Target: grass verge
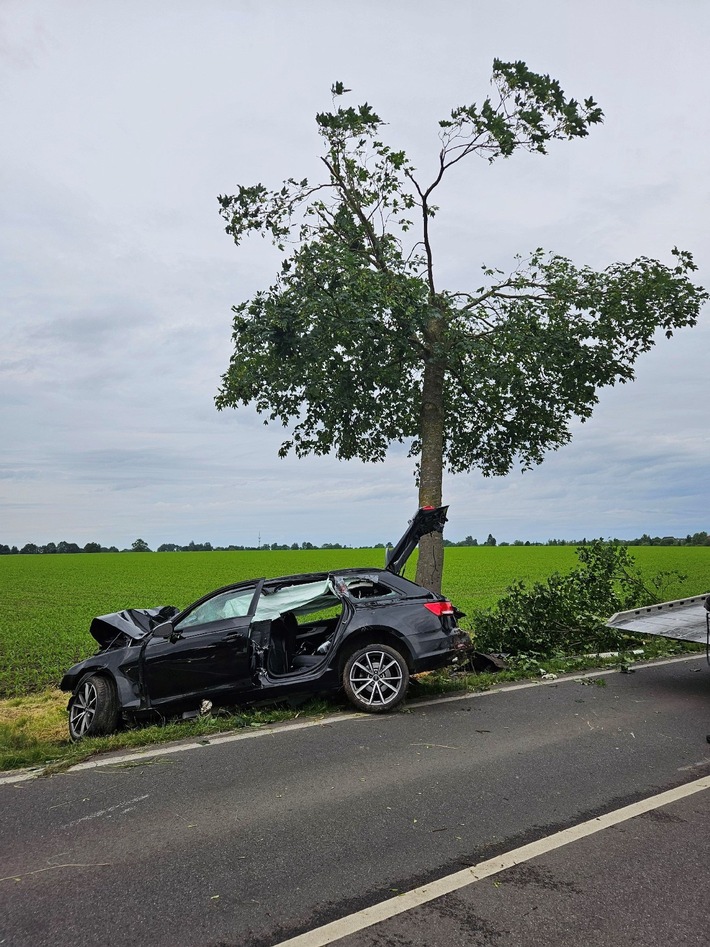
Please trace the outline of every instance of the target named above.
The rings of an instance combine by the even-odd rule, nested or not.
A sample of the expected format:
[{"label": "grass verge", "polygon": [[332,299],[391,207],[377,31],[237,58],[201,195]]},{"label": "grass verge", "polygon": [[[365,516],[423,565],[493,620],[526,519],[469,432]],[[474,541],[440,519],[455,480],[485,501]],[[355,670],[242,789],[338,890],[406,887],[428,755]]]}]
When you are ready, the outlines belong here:
[{"label": "grass verge", "polygon": [[[344,705],[336,699],[309,701],[297,709],[280,707],[222,711],[192,720],[172,720],[160,725],[140,726],[104,737],[88,738],[74,745],[68,740],[66,706],[69,695],[54,688],[40,693],[0,701],[0,771],[35,766],[50,774],[105,752],[150,746],[181,739],[207,739],[216,734],[235,730],[262,727],[268,724],[301,717],[314,718],[338,712]],[[538,679],[547,674],[565,674],[600,668],[622,667],[637,660],[647,660],[685,653],[702,653],[702,646],[657,639],[645,643],[643,655],[621,653],[607,658],[593,655],[539,659],[534,656],[522,656],[511,660],[506,669],[495,673],[469,673],[449,668],[418,676],[413,681],[409,697],[435,696],[453,692],[490,690],[495,684],[531,679]]]}]

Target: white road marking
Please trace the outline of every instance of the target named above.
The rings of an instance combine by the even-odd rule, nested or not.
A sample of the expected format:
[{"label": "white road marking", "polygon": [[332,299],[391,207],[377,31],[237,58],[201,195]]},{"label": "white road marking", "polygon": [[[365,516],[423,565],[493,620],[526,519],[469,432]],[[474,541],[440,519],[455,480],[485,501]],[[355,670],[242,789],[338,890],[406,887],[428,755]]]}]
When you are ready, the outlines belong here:
[{"label": "white road marking", "polygon": [[43,771],[43,767],[36,768],[21,770],[10,775],[3,775],[0,779],[0,785],[18,783],[33,779],[41,775]]},{"label": "white road marking", "polygon": [[121,802],[101,810],[83,816],[60,827],[64,829],[75,826],[87,821],[102,817],[124,807],[129,806],[136,808],[131,805],[149,798],[149,793],[130,800]]},{"label": "white road marking", "polygon": [[274,945],[274,947],[325,947],[347,936],[420,906],[442,896],[499,873],[514,866],[555,850],[638,816],[710,788],[710,777],[703,778],[579,824],[524,846],[419,887],[321,927]]},{"label": "white road marking", "polygon": [[[142,761],[192,750],[196,750],[237,741],[262,737],[322,726],[329,726],[353,720],[383,720],[379,715],[353,712],[333,715],[325,718],[297,723],[289,722],[259,729],[233,732],[209,737],[205,743],[197,739],[138,749],[121,755],[108,755],[77,764],[64,771],[69,774],[109,766],[118,766],[136,761]],[[495,685],[489,690],[456,694],[451,696],[417,700],[408,705],[411,710],[446,703],[484,698],[525,689],[560,685],[619,672],[617,666],[605,669],[568,675],[554,680],[536,680],[500,686]],[[35,768],[0,776],[0,785],[24,782],[42,775],[44,768]],[[705,656],[698,654],[692,654],[679,657],[650,662],[646,666],[651,668],[698,659]]]}]

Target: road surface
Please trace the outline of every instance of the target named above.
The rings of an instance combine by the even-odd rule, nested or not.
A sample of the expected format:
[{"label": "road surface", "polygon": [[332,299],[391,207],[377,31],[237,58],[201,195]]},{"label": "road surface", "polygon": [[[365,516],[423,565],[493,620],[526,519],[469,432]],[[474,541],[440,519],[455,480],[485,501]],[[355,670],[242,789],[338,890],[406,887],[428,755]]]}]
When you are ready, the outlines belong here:
[{"label": "road surface", "polygon": [[[710,673],[702,656],[642,667],[632,674],[611,673],[500,689],[486,694],[407,705],[403,712],[380,717],[349,715],[312,726],[285,725],[196,745],[161,748],[158,755],[130,754],[48,778],[0,783],[0,946],[31,947],[98,944],[269,947],[401,895],[594,818],[710,775]],[[710,876],[705,818],[710,796],[704,789],[393,917],[345,936],[340,945],[570,944],[571,936],[585,944],[707,943],[703,906]],[[314,934],[309,943],[328,942]]]}]

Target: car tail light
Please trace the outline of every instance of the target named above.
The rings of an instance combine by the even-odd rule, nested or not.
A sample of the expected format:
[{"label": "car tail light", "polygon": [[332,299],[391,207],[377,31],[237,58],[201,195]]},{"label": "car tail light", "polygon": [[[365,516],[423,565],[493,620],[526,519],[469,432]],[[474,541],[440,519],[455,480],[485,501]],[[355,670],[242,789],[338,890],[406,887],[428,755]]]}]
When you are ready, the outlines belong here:
[{"label": "car tail light", "polygon": [[425,607],[434,614],[440,617],[446,615],[453,615],[454,613],[452,603],[448,601],[425,603]]}]

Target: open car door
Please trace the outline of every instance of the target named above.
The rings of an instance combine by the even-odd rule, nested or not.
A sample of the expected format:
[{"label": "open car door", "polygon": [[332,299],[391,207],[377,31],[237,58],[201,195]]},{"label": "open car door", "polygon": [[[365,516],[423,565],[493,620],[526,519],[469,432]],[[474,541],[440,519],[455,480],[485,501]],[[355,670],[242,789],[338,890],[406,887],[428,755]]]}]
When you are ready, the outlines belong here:
[{"label": "open car door", "polygon": [[387,551],[385,566],[386,570],[398,575],[402,572],[409,557],[423,536],[433,532],[443,532],[447,517],[448,506],[438,507],[423,507],[417,510],[406,531],[393,548]]}]

